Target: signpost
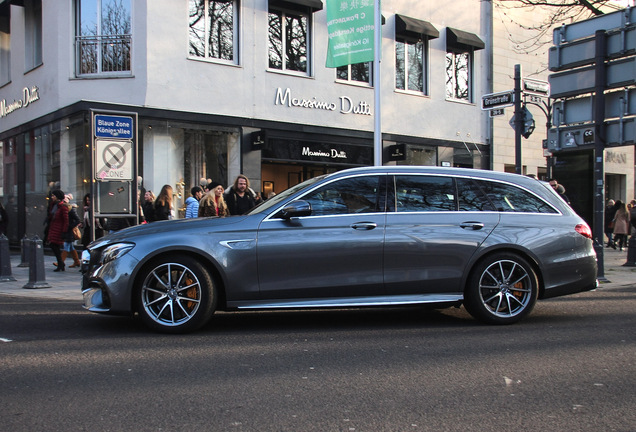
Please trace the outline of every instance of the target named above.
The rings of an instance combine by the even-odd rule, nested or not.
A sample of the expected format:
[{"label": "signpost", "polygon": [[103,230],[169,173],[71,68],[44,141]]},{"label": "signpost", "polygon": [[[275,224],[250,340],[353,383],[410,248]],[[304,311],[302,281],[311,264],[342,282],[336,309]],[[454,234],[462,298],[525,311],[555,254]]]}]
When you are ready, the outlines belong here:
[{"label": "signpost", "polygon": [[[137,217],[137,153],[136,149],[137,133],[137,114],[126,112],[100,112],[92,111],[92,140],[93,156],[92,160],[93,186],[91,192],[94,218],[107,218],[112,219]],[[94,230],[95,223],[90,224]]]},{"label": "signpost", "polygon": [[[550,48],[549,69],[557,73],[550,75],[549,80],[553,99],[562,99],[555,103],[553,127],[549,130],[547,146],[550,151],[557,152],[571,149],[594,148],[594,209],[593,232],[599,265],[598,270],[599,280],[604,278],[603,250],[604,238],[604,149],[610,145],[620,146],[636,143],[636,110],[635,89],[626,87],[636,85],[636,31],[633,23],[636,18],[636,7],[630,7],[623,10],[557,28],[553,32],[554,47]],[[606,90],[623,89],[605,94]]]}]

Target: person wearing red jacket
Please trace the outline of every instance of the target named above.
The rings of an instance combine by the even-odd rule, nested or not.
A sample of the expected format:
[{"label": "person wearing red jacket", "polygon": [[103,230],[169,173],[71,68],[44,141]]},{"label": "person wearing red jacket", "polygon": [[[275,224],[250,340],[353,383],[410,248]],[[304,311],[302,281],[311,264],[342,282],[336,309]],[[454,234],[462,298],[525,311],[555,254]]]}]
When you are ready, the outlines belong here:
[{"label": "person wearing red jacket", "polygon": [[68,231],[69,222],[68,211],[68,206],[63,203],[64,197],[64,192],[58,189],[51,191],[51,200],[49,206],[47,241],[54,253],[57,261],[57,267],[54,272],[65,271],[64,261],[62,259],[61,248],[64,243],[63,235]]}]

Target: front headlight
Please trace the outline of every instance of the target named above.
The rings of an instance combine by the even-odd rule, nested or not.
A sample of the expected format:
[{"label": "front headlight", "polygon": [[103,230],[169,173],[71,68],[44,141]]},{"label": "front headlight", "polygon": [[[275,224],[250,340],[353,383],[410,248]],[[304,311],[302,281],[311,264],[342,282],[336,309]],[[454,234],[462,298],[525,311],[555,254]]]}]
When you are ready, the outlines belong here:
[{"label": "front headlight", "polygon": [[105,248],[101,255],[100,262],[101,265],[105,264],[118,258],[122,256],[131,250],[134,246],[134,244],[128,243],[116,243]]}]

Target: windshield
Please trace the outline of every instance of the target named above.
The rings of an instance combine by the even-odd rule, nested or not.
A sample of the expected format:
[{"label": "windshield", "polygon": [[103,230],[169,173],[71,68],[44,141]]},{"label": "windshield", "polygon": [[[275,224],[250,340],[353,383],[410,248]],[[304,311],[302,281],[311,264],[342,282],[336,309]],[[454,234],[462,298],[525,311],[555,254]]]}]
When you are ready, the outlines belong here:
[{"label": "windshield", "polygon": [[326,175],[319,176],[309,179],[282,192],[263,202],[247,213],[248,214],[257,214],[268,210],[273,207],[277,206],[299,191],[306,188],[319,181],[323,179]]}]

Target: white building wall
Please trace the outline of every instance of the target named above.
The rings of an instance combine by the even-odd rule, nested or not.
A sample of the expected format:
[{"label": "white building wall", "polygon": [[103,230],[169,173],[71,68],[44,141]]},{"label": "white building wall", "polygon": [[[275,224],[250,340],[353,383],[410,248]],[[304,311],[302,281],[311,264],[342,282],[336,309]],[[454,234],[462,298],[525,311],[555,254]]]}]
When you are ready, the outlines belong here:
[{"label": "white building wall", "polygon": [[[9,129],[81,100],[191,112],[215,114],[368,131],[373,131],[373,117],[369,115],[340,113],[340,97],[347,97],[356,105],[368,105],[373,113],[374,90],[371,86],[336,83],[335,70],[324,67],[327,48],[326,13],[324,9],[313,14],[312,77],[302,77],[267,70],[267,0],[245,0],[241,3],[240,64],[236,66],[188,59],[188,0],[135,0],[132,9],[133,31],[132,77],[123,78],[75,79],[73,1],[43,2],[43,65],[25,74],[23,60],[16,54],[24,48],[23,8],[12,5],[12,82],[0,90],[0,98],[9,102],[19,98],[23,87],[38,86],[40,100],[1,119],[0,131]],[[382,126],[385,133],[459,141],[457,133],[468,134],[475,143],[486,143],[488,133],[479,104],[483,89],[481,76],[488,71],[483,50],[476,51],[473,87],[473,104],[445,101],[445,28],[449,26],[474,33],[484,38],[479,19],[481,4],[479,0],[456,0],[449,8],[430,1],[384,0],[381,7],[387,23],[383,27],[381,75],[382,85]],[[395,91],[394,63],[395,13],[429,21],[440,31],[440,37],[430,41],[428,78],[430,95],[421,96]],[[338,103],[338,110],[334,111],[289,107],[274,103],[278,88],[290,90],[293,97]]]}]

